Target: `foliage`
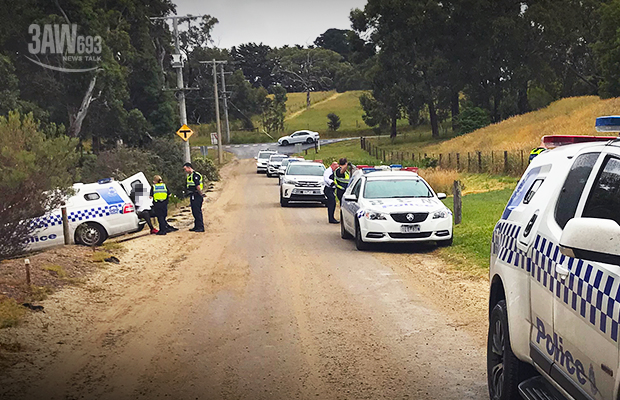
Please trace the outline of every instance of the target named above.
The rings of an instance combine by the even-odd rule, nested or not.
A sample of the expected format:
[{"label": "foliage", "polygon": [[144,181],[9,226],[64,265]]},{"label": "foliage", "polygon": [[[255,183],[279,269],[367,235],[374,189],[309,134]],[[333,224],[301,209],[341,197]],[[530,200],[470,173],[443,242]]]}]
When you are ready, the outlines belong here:
[{"label": "foliage", "polygon": [[219,181],[220,177],[219,172],[217,167],[211,159],[206,157],[200,157],[193,160],[192,164],[195,170],[202,174],[206,181]]},{"label": "foliage", "polygon": [[74,149],[78,142],[63,135],[48,138],[41,130],[31,114],[23,116],[16,112],[10,112],[8,117],[0,117],[0,191],[0,259],[20,253],[24,249],[30,230],[28,221],[60,206],[74,180],[73,172],[77,163],[78,156]]},{"label": "foliage", "polygon": [[14,299],[4,298],[0,298],[0,329],[16,326],[19,322],[26,314],[26,308],[18,304]]},{"label": "foliage", "polygon": [[458,118],[458,122],[460,129],[460,134],[466,134],[474,131],[484,127],[490,125],[491,121],[487,111],[482,109],[478,107],[471,107],[463,110],[460,114]]},{"label": "foliage", "polygon": [[272,92],[274,93],[273,98],[265,98],[263,104],[262,123],[264,130],[268,133],[284,131],[284,122],[286,111],[287,92],[285,88],[279,85],[272,88]]},{"label": "foliage", "polygon": [[329,130],[333,131],[337,131],[340,128],[341,124],[341,120],[339,116],[334,113],[330,113],[327,115],[328,121],[328,126]]}]

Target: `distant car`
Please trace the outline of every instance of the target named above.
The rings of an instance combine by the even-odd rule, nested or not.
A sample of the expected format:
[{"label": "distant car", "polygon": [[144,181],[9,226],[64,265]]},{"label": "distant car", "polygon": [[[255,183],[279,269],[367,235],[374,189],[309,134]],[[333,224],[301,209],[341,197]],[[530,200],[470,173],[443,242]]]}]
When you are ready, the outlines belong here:
[{"label": "distant car", "polygon": [[288,206],[290,202],[294,201],[305,202],[317,202],[326,203],[326,198],[324,192],[323,174],[325,170],[324,164],[313,162],[300,161],[298,162],[289,163],[285,174],[282,178],[282,183],[280,187],[280,203],[282,207]]},{"label": "distant car", "polygon": [[267,177],[273,177],[278,175],[278,171],[283,160],[284,160],[289,157],[288,156],[281,154],[272,154],[269,159],[267,167]]},{"label": "distant car", "polygon": [[341,235],[343,239],[354,238],[358,250],[366,250],[371,242],[417,242],[434,241],[441,246],[448,246],[452,244],[453,238],[452,225],[452,212],[440,201],[447,196],[442,193],[436,194],[426,181],[413,172],[407,171],[376,171],[370,172],[356,171],[344,195],[341,210]]},{"label": "distant car", "polygon": [[282,180],[282,178],[286,172],[286,170],[289,164],[293,162],[304,161],[306,161],[302,158],[297,158],[291,157],[283,160],[278,170],[279,183],[281,186]]},{"label": "distant car", "polygon": [[267,172],[267,170],[269,159],[272,155],[277,153],[276,151],[270,150],[261,150],[255,158],[257,161],[256,165],[257,167],[257,173],[263,173]]},{"label": "distant car", "polygon": [[319,139],[319,133],[317,132],[306,130],[300,130],[302,131],[297,131],[290,135],[282,137],[278,140],[278,144],[282,146],[286,146],[291,144],[300,143],[304,143],[311,144],[317,142]]}]

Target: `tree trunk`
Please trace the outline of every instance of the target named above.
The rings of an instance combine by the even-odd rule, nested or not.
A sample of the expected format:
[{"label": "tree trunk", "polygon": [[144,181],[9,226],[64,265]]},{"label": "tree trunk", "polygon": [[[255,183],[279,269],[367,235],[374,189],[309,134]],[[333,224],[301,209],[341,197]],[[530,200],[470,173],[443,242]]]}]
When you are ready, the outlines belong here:
[{"label": "tree trunk", "polygon": [[528,86],[527,82],[525,82],[522,87],[519,91],[518,96],[518,108],[519,114],[524,114],[530,111],[528,96],[527,92]]},{"label": "tree trunk", "polygon": [[397,124],[398,118],[395,116],[393,116],[391,120],[391,127],[390,134],[390,138],[394,139],[397,135]]},{"label": "tree trunk", "polygon": [[311,99],[310,92],[310,88],[307,88],[307,95],[306,99],[307,103],[307,109],[309,109],[311,105]]},{"label": "tree trunk", "polygon": [[80,134],[83,122],[87,114],[89,107],[93,100],[93,92],[96,84],[97,78],[97,74],[96,72],[91,81],[83,99],[82,103],[80,107],[75,115],[70,115],[69,137],[78,137]]},{"label": "tree trunk", "polygon": [[451,97],[451,105],[452,125],[452,129],[454,133],[458,132],[459,128],[458,117],[460,113],[459,95],[459,91],[454,91]]},{"label": "tree trunk", "polygon": [[435,105],[433,100],[430,100],[428,103],[429,112],[432,131],[432,137],[435,138],[439,138],[439,134],[438,117],[437,117]]}]

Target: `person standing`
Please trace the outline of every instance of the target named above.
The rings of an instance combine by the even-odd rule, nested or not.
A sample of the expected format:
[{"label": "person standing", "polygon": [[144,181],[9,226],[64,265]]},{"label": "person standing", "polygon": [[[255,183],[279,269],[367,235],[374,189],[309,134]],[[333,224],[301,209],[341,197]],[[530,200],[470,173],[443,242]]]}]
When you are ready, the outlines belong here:
[{"label": "person standing", "polygon": [[170,226],[166,220],[167,216],[168,201],[170,194],[169,190],[159,175],[155,175],[153,182],[153,186],[151,189],[151,197],[153,200],[153,210],[159,224],[159,230],[155,235],[165,235],[170,232],[179,230],[171,226]]},{"label": "person standing", "polygon": [[184,163],[184,169],[187,175],[187,179],[186,186],[188,194],[190,198],[190,203],[193,216],[195,221],[194,226],[190,231],[195,232],[205,232],[202,212],[203,198],[204,196],[202,192],[203,186],[203,178],[201,174],[194,170],[191,163]]},{"label": "person standing", "polygon": [[350,181],[350,175],[349,166],[348,162],[346,158],[341,158],[338,164],[338,168],[334,172],[334,178],[336,189],[336,195],[341,205],[342,203],[342,198],[347,188]]},{"label": "person standing", "polygon": [[336,224],[340,222],[335,219],[334,215],[336,206],[335,191],[334,172],[338,167],[338,162],[333,162],[330,167],[326,169],[323,176],[324,180],[324,193],[327,199],[328,218],[329,224]]}]

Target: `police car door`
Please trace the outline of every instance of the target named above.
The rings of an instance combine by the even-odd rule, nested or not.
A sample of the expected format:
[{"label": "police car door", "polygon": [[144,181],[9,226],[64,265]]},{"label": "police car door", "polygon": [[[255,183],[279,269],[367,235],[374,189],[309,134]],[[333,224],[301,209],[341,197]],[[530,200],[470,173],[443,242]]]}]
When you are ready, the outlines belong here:
[{"label": "police car door", "polygon": [[124,189],[127,193],[127,195],[131,196],[131,193],[135,191],[136,187],[140,184],[142,184],[143,193],[146,193],[147,197],[150,193],[150,185],[148,180],[145,175],[141,172],[140,172],[120,182]]},{"label": "police car door", "polygon": [[[568,257],[558,253],[555,243],[550,258],[555,263],[556,279],[554,314],[554,333],[550,344],[554,352],[554,365],[551,373],[552,377],[577,399],[589,397],[599,399],[612,399],[616,385],[615,383],[618,373],[618,325],[620,309],[620,266],[606,264]],[[555,221],[562,230],[573,217],[592,217],[608,219],[616,218],[620,221],[620,154],[590,153],[578,157],[575,164],[581,163],[586,173],[591,168],[583,191],[573,199],[559,197],[555,213]],[[601,193],[614,194],[602,196]]]},{"label": "police car door", "polygon": [[[349,186],[346,191],[343,197],[342,212],[343,223],[347,229],[348,232],[355,232],[355,221],[357,212],[360,207],[359,203],[363,178],[359,178]],[[345,201],[344,197],[350,194],[353,195],[357,198],[357,201]]]}]

